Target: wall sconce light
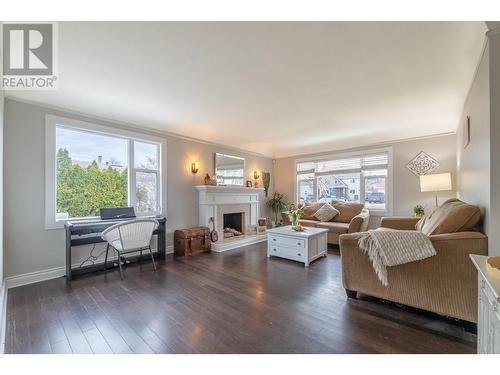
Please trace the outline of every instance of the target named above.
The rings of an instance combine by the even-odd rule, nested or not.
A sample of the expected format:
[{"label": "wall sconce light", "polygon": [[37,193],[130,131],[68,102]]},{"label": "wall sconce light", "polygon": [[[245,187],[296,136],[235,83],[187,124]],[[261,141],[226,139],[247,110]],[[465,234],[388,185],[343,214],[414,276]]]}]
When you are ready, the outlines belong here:
[{"label": "wall sconce light", "polygon": [[260,175],[259,171],[254,171],[254,179],[257,180],[260,178]]},{"label": "wall sconce light", "polygon": [[195,174],[199,171],[199,162],[192,162],[191,165],[191,171],[194,175]]}]

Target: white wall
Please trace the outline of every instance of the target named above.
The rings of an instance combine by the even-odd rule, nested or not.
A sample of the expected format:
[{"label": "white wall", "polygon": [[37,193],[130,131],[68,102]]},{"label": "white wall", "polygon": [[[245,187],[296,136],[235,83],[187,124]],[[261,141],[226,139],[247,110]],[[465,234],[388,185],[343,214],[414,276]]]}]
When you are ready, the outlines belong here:
[{"label": "white wall", "polygon": [[[483,215],[483,227],[486,234],[491,235],[490,208],[490,113],[489,90],[489,48],[487,45],[478,67],[477,72],[466,101],[460,123],[457,130],[457,194],[459,198],[467,202],[481,207]],[[465,126],[467,119],[470,115],[470,144],[464,149],[465,139],[467,135]]]},{"label": "white wall", "polygon": [[[405,168],[409,161],[421,151],[425,152],[436,159],[441,164],[431,173],[451,172],[454,181],[456,166],[456,135],[447,135],[404,141],[368,147],[366,149],[375,148],[379,146],[389,146],[393,148],[393,215],[409,216],[413,214],[412,210],[415,205],[422,204],[428,213],[435,208],[434,197],[433,193],[420,193],[419,178]],[[275,161],[275,189],[286,194],[289,199],[293,199],[296,186],[294,178],[295,159],[355,151],[363,149],[351,149],[328,153],[305,155],[298,157],[280,158]],[[447,192],[438,193],[439,202],[456,195],[455,190]],[[372,216],[370,220],[370,227],[377,227],[381,218]]]},{"label": "white wall", "polygon": [[[7,99],[5,103],[5,184],[4,188],[5,206],[5,227],[6,277],[65,266],[64,230],[44,230],[44,139],[45,117],[47,113],[110,126],[123,127],[117,124]],[[163,135],[167,140],[167,245],[172,244],[172,234],[175,229],[198,225],[198,209],[197,196],[193,185],[202,183],[205,172],[213,174],[215,151],[246,157],[246,177],[251,180],[254,170],[271,171],[272,167],[271,159],[229,149],[219,146]],[[83,247],[74,251],[75,261],[86,258],[89,248]],[[196,176],[190,172],[190,163],[195,160],[200,162],[200,170]],[[230,139],[221,141],[230,144]]]},{"label": "white wall", "polygon": [[420,192],[420,187],[419,178],[409,171],[406,166],[409,161],[421,151],[425,152],[437,160],[441,164],[429,173],[438,173],[451,172],[452,176],[452,191],[438,192],[438,202],[441,203],[445,200],[456,196],[456,185],[455,181],[456,171],[456,153],[455,146],[457,137],[453,134],[451,135],[425,138],[399,142],[393,144],[394,150],[394,215],[400,215],[407,216],[413,214],[413,207],[418,204],[423,205],[428,214],[435,208],[435,202],[434,193],[424,193]]}]

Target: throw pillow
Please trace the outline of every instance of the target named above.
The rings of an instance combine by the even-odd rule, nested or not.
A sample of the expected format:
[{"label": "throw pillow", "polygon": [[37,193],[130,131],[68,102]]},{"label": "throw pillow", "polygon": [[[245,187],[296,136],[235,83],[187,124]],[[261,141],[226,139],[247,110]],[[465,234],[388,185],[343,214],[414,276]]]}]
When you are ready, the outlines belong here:
[{"label": "throw pillow", "polygon": [[364,206],[362,203],[350,202],[344,202],[333,200],[332,202],[332,206],[339,211],[339,215],[335,216],[334,222],[348,223],[363,210]]},{"label": "throw pillow", "polygon": [[427,235],[433,235],[437,234],[461,232],[473,230],[480,220],[481,216],[480,208],[476,206],[465,203],[455,198],[453,198],[446,201],[440,206],[430,215],[420,220],[416,225],[416,229]]},{"label": "throw pillow", "polygon": [[317,220],[314,216],[314,214],[325,204],[321,202],[322,203],[312,203],[306,204],[302,207],[303,213],[302,219],[307,220]]},{"label": "throw pillow", "polygon": [[319,221],[323,222],[327,222],[331,220],[337,215],[339,214],[339,211],[333,207],[333,206],[328,203],[325,203],[320,209],[315,212],[314,217],[318,219]]}]

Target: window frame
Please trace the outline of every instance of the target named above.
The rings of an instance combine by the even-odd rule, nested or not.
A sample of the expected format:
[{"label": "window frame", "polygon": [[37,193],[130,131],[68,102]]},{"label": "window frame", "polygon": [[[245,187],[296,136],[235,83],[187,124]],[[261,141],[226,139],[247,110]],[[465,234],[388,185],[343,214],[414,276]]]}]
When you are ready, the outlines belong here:
[{"label": "window frame", "polygon": [[[71,221],[94,219],[96,217],[86,217],[62,219],[56,220],[56,204],[57,200],[56,181],[56,131],[57,127],[66,128],[72,130],[120,138],[124,139],[128,141],[128,167],[129,171],[128,186],[128,204],[134,208],[136,204],[135,185],[137,172],[157,173],[157,188],[158,210],[153,212],[142,212],[137,216],[151,216],[165,214],[166,210],[166,165],[167,144],[164,138],[126,129],[108,125],[103,125],[50,114],[46,114],[45,119],[45,229],[58,229],[63,228],[66,222]],[[134,142],[146,143],[158,145],[158,170],[135,168],[134,152]]]},{"label": "window frame", "polygon": [[[294,202],[299,205],[298,182],[298,175],[303,174],[312,173],[314,174],[313,185],[313,192],[314,196],[313,201],[316,202],[318,198],[317,187],[317,177],[323,175],[336,175],[348,172],[349,171],[340,171],[316,172],[314,170],[305,170],[298,173],[297,168],[299,163],[310,162],[316,162],[320,161],[359,157],[376,154],[387,153],[388,157],[386,184],[386,205],[385,209],[368,208],[371,216],[377,216],[392,215],[393,211],[393,147],[382,147],[384,148],[369,149],[347,152],[342,152],[312,157],[300,158],[294,160],[294,176],[295,180],[294,197]],[[360,172],[360,202],[365,204],[365,177],[363,173],[363,168]]]},{"label": "window frame", "polygon": [[[150,173],[156,175],[156,184],[157,198],[159,207],[159,211],[142,212],[137,216],[152,216],[160,214],[162,212],[161,207],[162,207],[161,200],[161,165],[163,164],[161,161],[161,153],[162,147],[161,143],[155,142],[149,140],[129,139],[129,165],[130,163],[129,171],[130,175],[129,180],[129,188],[128,192],[129,196],[129,205],[135,208],[137,204],[137,194],[136,196],[137,181],[136,177],[137,173]],[[139,168],[135,167],[135,142],[151,144],[159,146],[156,155],[158,162],[158,169],[153,169]]]}]

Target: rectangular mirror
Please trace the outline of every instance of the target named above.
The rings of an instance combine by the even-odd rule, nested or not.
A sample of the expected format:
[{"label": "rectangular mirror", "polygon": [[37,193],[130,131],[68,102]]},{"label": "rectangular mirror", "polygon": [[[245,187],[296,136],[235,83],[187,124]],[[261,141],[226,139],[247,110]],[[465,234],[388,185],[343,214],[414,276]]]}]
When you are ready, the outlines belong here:
[{"label": "rectangular mirror", "polygon": [[244,177],[245,159],[240,157],[216,153],[215,156],[215,172],[217,179],[217,185],[233,185],[244,186]]}]

